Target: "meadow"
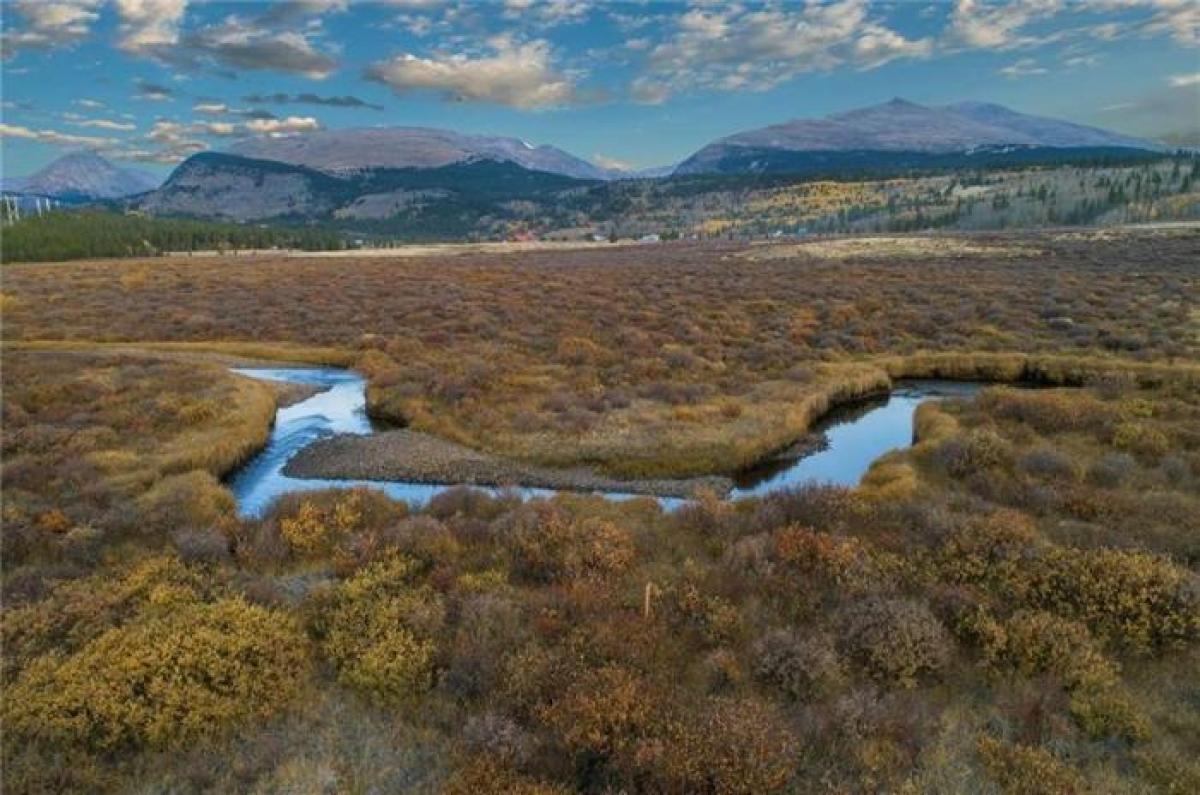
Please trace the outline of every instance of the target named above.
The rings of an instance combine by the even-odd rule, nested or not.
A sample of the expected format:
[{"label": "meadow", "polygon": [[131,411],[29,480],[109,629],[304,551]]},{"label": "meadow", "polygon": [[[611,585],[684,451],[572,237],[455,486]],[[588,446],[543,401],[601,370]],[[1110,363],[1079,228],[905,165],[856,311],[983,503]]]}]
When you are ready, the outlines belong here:
[{"label": "meadow", "polygon": [[[1200,592],[1200,236],[1188,229],[741,245],[714,243],[411,258],[97,261],[4,267],[2,726],[5,792],[624,792],[1185,793],[1200,789]],[[879,390],[900,376],[996,380],[981,396],[921,406],[914,446],[879,459],[858,488],[806,487],[733,503],[705,495],[670,513],[648,498],[619,503],[577,494],[527,502],[455,488],[417,510],[362,489],[287,496],[262,520],[239,519],[220,479],[264,441],[275,405],[296,396],[231,374],[228,364],[269,359],[354,365],[368,376],[374,413],[472,446],[543,464],[588,462],[616,474],[727,472],[795,439],[828,406]]]}]

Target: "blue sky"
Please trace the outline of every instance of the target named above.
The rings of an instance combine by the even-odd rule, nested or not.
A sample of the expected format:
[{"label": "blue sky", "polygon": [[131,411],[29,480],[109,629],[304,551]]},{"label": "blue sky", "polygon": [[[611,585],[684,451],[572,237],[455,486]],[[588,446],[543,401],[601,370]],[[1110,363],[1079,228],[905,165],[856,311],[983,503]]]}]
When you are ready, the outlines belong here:
[{"label": "blue sky", "polygon": [[676,162],[716,137],[793,118],[818,116],[901,97],[921,103],[979,100],[1140,135],[1200,143],[1200,4],[1192,0],[1039,0],[870,3],[865,0],[754,3],[650,2],[604,3],[587,0],[497,0],[493,2],[302,0],[275,3],[178,0],[2,0],[3,98],[0,135],[5,176],[28,174],[67,151],[94,147],[112,159],[163,174],[187,156],[250,135],[303,135],[319,129],[382,125],[416,125],[513,136],[558,146],[604,165],[640,167]]}]

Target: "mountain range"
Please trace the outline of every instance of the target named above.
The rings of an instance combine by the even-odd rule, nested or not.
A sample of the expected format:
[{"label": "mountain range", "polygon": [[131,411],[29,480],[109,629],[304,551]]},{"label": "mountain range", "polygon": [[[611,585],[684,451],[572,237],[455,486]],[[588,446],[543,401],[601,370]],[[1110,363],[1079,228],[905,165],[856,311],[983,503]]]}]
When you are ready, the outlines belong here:
[{"label": "mountain range", "polygon": [[95,152],[81,151],[63,156],[28,177],[4,181],[4,191],[13,193],[52,198],[62,201],[75,202],[116,199],[147,192],[158,187],[160,180],[147,172],[116,166]]},{"label": "mountain range", "polygon": [[906,173],[915,170],[1050,163],[1117,157],[1145,157],[1164,150],[1160,144],[1091,127],[1019,113],[999,105],[970,102],[934,107],[899,100],[818,119],[801,119],[735,134],[706,145],[675,167],[631,172],[610,171],[550,145],[534,145],[520,139],[415,127],[341,129],[292,136],[251,138],[234,143],[227,152],[203,152],[183,161],[159,188],[148,174],[116,167],[92,151],[67,155],[20,182],[21,192],[71,201],[126,199],[126,205],[154,214],[217,218],[242,222],[278,220],[327,223],[392,233],[438,231],[449,236],[484,226],[556,217],[566,227],[585,214],[626,201],[616,186],[630,178],[668,180],[688,192],[687,179],[706,176],[785,179],[795,176]]},{"label": "mountain range", "polygon": [[392,168],[437,168],[470,160],[485,159],[514,163],[526,169],[560,174],[580,179],[602,180],[613,178],[616,174],[550,145],[537,146],[516,138],[464,134],[446,130],[415,127],[393,127],[389,128],[357,128],[332,130],[291,137],[267,137],[248,139],[232,146],[230,150],[233,154],[261,160],[270,160],[301,166],[336,175],[371,169]]},{"label": "mountain range", "polygon": [[996,104],[966,102],[933,108],[896,98],[890,102],[817,119],[800,119],[728,136],[707,145],[681,163],[673,174],[807,172],[811,171],[890,166],[913,168],[995,163],[999,161],[1032,162],[1040,158],[1052,159],[1084,149],[1099,155],[1129,150],[1162,151],[1160,144],[1091,127],[1020,113]]}]

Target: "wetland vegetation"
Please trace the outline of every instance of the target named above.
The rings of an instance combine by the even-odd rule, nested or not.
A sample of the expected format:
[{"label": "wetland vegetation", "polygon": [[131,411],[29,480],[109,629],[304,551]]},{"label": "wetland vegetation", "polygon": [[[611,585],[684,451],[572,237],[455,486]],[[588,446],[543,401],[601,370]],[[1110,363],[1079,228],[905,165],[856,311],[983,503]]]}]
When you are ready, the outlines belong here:
[{"label": "wetland vegetation", "polygon": [[[5,266],[3,290],[3,781],[6,792],[914,792],[1194,792],[1200,782],[1200,399],[1200,238],[1191,230],[975,235],[925,247],[925,242],[753,247],[724,243],[393,259],[142,260]],[[230,371],[274,361],[352,365],[366,376],[372,414],[465,446],[540,466],[590,465],[614,478],[729,473],[791,444],[832,406],[912,376],[999,381],[979,394],[920,406],[914,445],[878,459],[857,488],[806,485],[733,502],[706,493],[671,512],[649,498],[617,502],[576,494],[529,500],[454,488],[415,508],[365,488],[285,495],[261,518],[240,518],[222,478],[265,444],[277,406],[303,394]],[[1043,390],[1003,385],[1038,380]]]}]

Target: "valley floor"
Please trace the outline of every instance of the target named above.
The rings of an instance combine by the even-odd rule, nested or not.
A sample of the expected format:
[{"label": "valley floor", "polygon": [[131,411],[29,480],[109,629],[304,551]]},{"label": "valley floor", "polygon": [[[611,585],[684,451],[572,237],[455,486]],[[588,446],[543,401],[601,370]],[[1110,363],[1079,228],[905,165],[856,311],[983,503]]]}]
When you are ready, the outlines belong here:
[{"label": "valley floor", "polygon": [[[407,258],[133,260],[4,267],[2,612],[3,780],[5,792],[837,792],[1195,792],[1200,783],[1200,360],[1200,238],[1191,230],[1147,230],[1098,239],[1050,234],[971,236],[975,248],[826,257],[801,249],[761,259],[730,243]],[[732,503],[705,494],[670,513],[648,498],[619,503],[575,494],[528,501],[455,488],[417,509],[363,489],[286,496],[261,519],[240,519],[222,477],[264,445],[276,408],[305,394],[233,375],[228,365],[252,361],[352,365],[368,377],[370,408],[469,458],[480,450],[539,467],[592,465],[614,478],[723,473],[796,440],[828,407],[904,376],[1041,381],[1048,389],[993,388],[918,409],[916,445],[877,460],[859,488],[804,487]]]}]

